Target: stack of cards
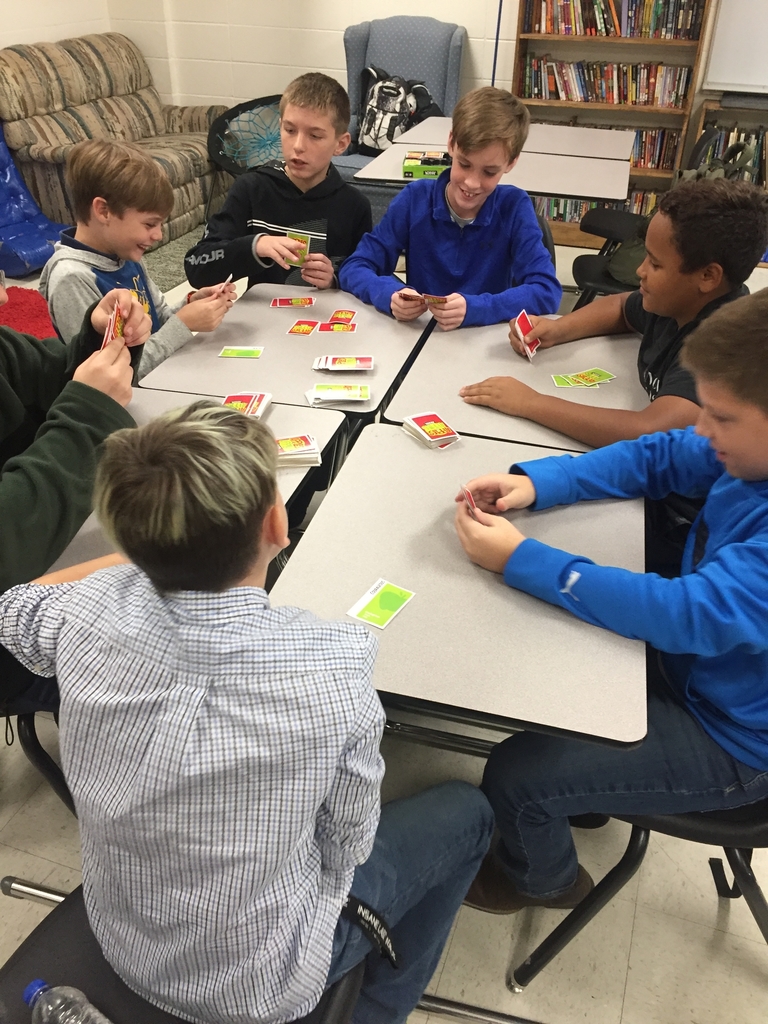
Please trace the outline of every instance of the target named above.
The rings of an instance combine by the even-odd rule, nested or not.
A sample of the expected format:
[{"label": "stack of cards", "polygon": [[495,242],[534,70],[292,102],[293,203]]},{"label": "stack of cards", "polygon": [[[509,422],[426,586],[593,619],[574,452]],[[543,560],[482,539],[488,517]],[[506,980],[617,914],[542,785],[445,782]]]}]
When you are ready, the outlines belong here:
[{"label": "stack of cards", "polygon": [[394,585],[381,577],[349,610],[347,614],[356,619],[379,628],[384,629],[403,607],[416,595],[412,592]]},{"label": "stack of cards", "polygon": [[313,363],[312,370],[349,371],[361,371],[372,370],[374,365],[374,357],[369,355],[361,356],[347,356],[325,355],[316,358]]},{"label": "stack of cards", "polygon": [[515,330],[523,345],[524,352],[531,363],[540,343],[539,339],[533,339],[529,342],[525,342],[525,337],[529,332],[533,330],[533,326],[525,310],[522,310],[516,319],[515,324]]},{"label": "stack of cards", "polygon": [[460,436],[435,412],[427,412],[407,417],[403,423],[403,428],[406,432],[420,440],[431,448],[445,448],[459,440]]},{"label": "stack of cards", "polygon": [[370,387],[366,385],[344,385],[318,384],[305,393],[307,400],[310,405],[334,404],[350,402],[364,402],[370,400]]},{"label": "stack of cards", "polygon": [[616,378],[615,375],[599,368],[593,368],[578,373],[567,375],[552,375],[553,381],[556,387],[598,387],[600,383],[604,383]]},{"label": "stack of cards", "polygon": [[278,450],[278,467],[297,467],[318,466],[322,464],[321,454],[315,438],[310,435],[296,436],[276,439]]},{"label": "stack of cards", "polygon": [[313,306],[316,300],[314,296],[303,296],[301,297],[276,297],[271,300],[270,306],[274,308],[307,307]]},{"label": "stack of cards", "polygon": [[117,303],[116,303],[108,321],[104,334],[101,349],[104,349],[108,343],[116,338],[122,338],[124,333],[124,319]]},{"label": "stack of cards", "polygon": [[222,404],[237,410],[246,415],[253,416],[260,418],[266,410],[272,398],[271,393],[246,393],[229,395],[225,397]]}]

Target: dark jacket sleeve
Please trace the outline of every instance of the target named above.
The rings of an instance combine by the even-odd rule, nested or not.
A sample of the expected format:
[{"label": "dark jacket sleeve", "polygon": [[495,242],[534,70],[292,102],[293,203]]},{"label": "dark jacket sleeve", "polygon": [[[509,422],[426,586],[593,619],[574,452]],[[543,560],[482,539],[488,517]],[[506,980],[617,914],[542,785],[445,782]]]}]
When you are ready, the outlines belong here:
[{"label": "dark jacket sleeve", "polygon": [[265,267],[252,254],[252,243],[255,234],[247,223],[253,216],[253,205],[251,193],[252,182],[247,174],[237,179],[232,186],[220,211],[209,220],[202,240],[188,251],[185,257],[185,269],[188,280],[196,289],[224,282],[231,273],[234,281],[247,276],[251,282],[260,280],[272,266],[271,259]]}]

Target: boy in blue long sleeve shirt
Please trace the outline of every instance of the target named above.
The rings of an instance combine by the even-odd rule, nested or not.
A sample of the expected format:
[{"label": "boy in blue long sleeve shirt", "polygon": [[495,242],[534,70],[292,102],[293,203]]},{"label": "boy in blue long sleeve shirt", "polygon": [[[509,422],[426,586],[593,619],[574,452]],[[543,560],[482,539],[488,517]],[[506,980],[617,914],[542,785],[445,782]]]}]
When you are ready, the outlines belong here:
[{"label": "boy in blue long sleeve shirt", "polygon": [[[511,474],[481,477],[469,484],[481,510],[476,523],[459,504],[456,529],[471,560],[503,574],[508,584],[564,608],[585,621],[649,643],[659,653],[649,679],[647,739],[632,751],[603,748],[573,740],[521,732],[498,746],[487,763],[483,787],[495,811],[502,838],[497,852],[486,861],[467,899],[474,907],[507,914],[528,905],[573,906],[590,890],[591,880],[577,862],[567,818],[587,812],[611,814],[673,813],[713,810],[750,803],[768,796],[768,468],[768,288],[718,310],[686,338],[681,363],[694,374],[702,411],[696,426],[621,442],[578,458],[561,456],[513,466]],[[532,506],[537,509],[608,497],[663,497],[671,491],[706,500],[688,538],[679,578],[671,579],[604,566],[524,537],[511,522],[487,513]]]},{"label": "boy in blue long sleeve shirt", "polygon": [[[402,321],[413,320],[428,310],[421,293],[445,296],[447,301],[429,308],[442,329],[498,323],[516,316],[522,309],[539,314],[557,312],[562,293],[529,196],[515,186],[498,186],[500,178],[514,167],[527,137],[530,119],[525,106],[510,92],[486,86],[464,96],[455,107],[448,147],[453,165],[437,179],[411,182],[392,202],[381,222],[365,237],[340,269],[340,287]],[[405,253],[408,277],[407,288],[393,274],[401,253]]]}]

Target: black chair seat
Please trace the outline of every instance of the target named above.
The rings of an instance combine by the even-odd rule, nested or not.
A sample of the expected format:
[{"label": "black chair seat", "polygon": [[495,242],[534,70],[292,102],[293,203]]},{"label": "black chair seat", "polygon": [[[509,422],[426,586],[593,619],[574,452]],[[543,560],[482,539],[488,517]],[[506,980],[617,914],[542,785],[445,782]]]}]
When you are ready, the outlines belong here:
[{"label": "black chair seat", "polygon": [[[87,920],[81,888],[78,888],[51,912],[0,969],[0,1020],[5,1024],[30,1024],[30,1011],[22,999],[22,992],[30,981],[40,977],[52,985],[68,985],[81,989],[93,1004],[115,1024],[188,1024],[183,1019],[159,1009],[144,1000],[125,985],[104,958]],[[364,960],[325,993],[314,1011],[295,1024],[348,1024],[361,987],[364,968]]]},{"label": "black chair seat", "polygon": [[590,291],[605,294],[617,294],[632,291],[637,289],[618,281],[609,274],[606,269],[609,257],[598,255],[580,255],[575,258],[572,265],[573,275],[579,290],[583,292]]},{"label": "black chair seat", "polygon": [[768,848],[768,798],[760,801],[729,810],[671,815],[622,816],[613,815],[621,820],[640,827],[678,838],[708,845],[743,849]]}]

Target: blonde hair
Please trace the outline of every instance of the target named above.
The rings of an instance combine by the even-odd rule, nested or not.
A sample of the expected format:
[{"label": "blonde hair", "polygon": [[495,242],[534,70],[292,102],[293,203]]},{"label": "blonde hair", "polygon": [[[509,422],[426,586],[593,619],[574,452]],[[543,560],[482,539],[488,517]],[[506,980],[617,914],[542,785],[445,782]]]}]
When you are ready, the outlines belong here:
[{"label": "blonde hair", "polygon": [[122,551],[144,570],[160,591],[190,590],[221,591],[244,577],[256,560],[263,519],[276,499],[277,450],[273,436],[257,419],[212,402],[199,401],[184,409],[168,412],[142,427],[117,431],[105,440],[95,482],[94,506],[104,529]]},{"label": "blonde hair", "polygon": [[458,149],[465,153],[471,153],[498,142],[502,145],[510,162],[518,157],[527,139],[530,123],[530,115],[522,102],[510,92],[495,87],[487,86],[471,91],[459,100],[453,111],[452,130],[453,140]]},{"label": "blonde hair", "polygon": [[162,167],[148,154],[133,144],[105,139],[93,139],[75,144],[67,155],[65,176],[77,222],[87,224],[90,220],[93,200],[99,196],[106,201],[111,212],[122,218],[128,208],[165,217],[170,214],[174,202],[172,185]]},{"label": "blonde hair", "polygon": [[318,72],[309,72],[293,80],[286,88],[280,100],[279,110],[281,119],[288,105],[312,109],[327,114],[338,137],[348,130],[350,118],[350,105],[348,96],[345,90],[335,79]]}]

